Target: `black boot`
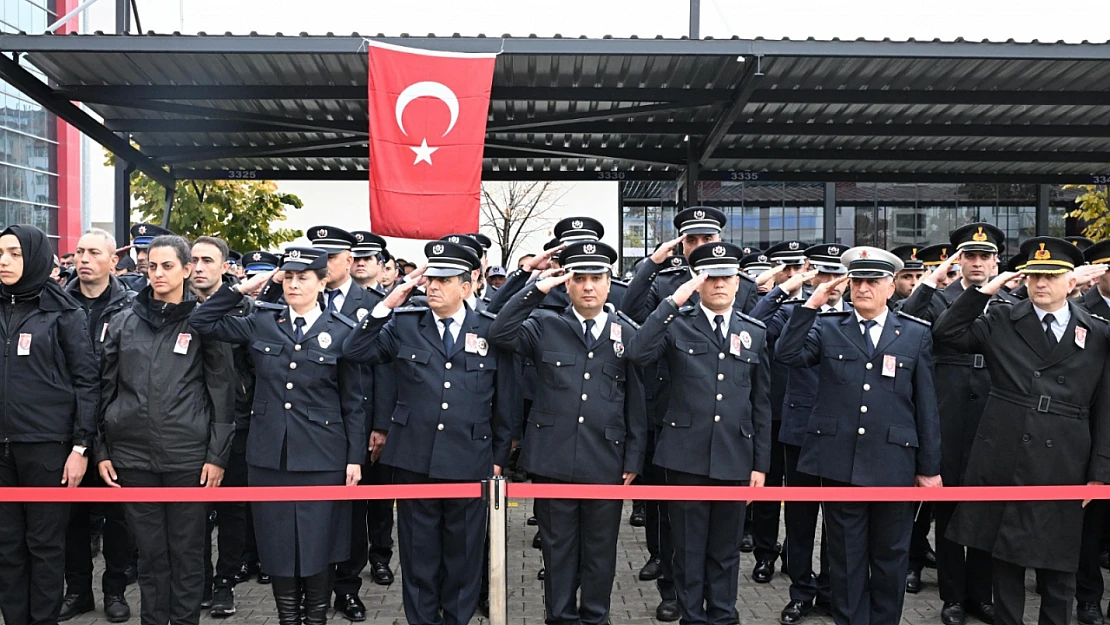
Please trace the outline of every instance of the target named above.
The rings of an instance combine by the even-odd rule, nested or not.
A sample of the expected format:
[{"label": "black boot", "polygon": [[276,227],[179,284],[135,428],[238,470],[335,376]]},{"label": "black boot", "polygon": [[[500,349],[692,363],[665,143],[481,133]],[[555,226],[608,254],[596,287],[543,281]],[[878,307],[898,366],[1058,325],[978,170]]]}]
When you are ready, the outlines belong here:
[{"label": "black boot", "polygon": [[325,570],[310,577],[302,578],[302,582],[304,589],[304,606],[305,612],[304,625],[325,625],[327,621],[327,611],[330,605],[334,575],[334,566],[328,566]]},{"label": "black boot", "polygon": [[273,576],[272,581],[272,587],[278,614],[278,625],[301,625],[301,616],[300,612],[301,596],[297,578]]}]

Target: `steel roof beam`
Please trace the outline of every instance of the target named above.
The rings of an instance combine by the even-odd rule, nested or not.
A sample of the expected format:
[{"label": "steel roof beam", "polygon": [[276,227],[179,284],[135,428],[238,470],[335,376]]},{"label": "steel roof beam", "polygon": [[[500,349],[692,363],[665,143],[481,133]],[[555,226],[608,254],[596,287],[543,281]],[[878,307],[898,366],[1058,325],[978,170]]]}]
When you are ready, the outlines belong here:
[{"label": "steel roof beam", "polygon": [[1095,106],[1110,105],[1110,91],[1051,91],[1009,90],[894,90],[872,89],[757,89],[751,96],[752,103],[799,104],[855,104],[878,105],[931,105],[1066,106],[1076,105]]},{"label": "steel roof beam", "polygon": [[[112,118],[104,120],[104,124],[108,129],[119,132],[169,134],[194,133],[216,134],[235,133],[289,133],[300,134],[308,132],[300,128],[292,128],[284,122],[279,123],[256,121],[243,121],[235,119],[206,119],[184,118],[163,119],[143,118]],[[367,135],[367,122],[330,120],[326,122],[328,130],[323,130],[324,124],[312,123],[321,127],[316,132],[327,132],[339,134],[348,134]]]},{"label": "steel roof beam", "polygon": [[697,159],[699,166],[704,167],[709,161],[722,140],[728,135],[749,101],[750,97],[759,81],[756,74],[759,63],[759,59],[750,59],[745,64],[744,72],[728,103],[718,116],[710,133],[706,136],[701,144]]}]

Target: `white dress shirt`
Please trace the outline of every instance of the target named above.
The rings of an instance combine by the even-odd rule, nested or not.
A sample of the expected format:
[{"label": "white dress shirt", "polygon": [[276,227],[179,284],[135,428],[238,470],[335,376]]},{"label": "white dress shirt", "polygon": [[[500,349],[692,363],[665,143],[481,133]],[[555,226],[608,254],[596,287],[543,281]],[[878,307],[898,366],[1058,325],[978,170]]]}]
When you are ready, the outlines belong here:
[{"label": "white dress shirt", "polygon": [[[1051,328],[1058,342],[1062,340],[1070,320],[1071,315],[1069,306],[1066,303],[1062,308],[1052,313],[1054,319]],[[1044,329],[1044,323],[1043,319],[1048,312],[1034,305],[1033,306],[1034,311],[1040,323],[1042,330]]]},{"label": "white dress shirt", "polygon": [[[706,316],[709,322],[710,326],[716,332],[724,336],[728,336],[728,331],[730,323],[731,311],[724,313],[717,313],[699,304],[703,312]],[[723,330],[718,328],[717,329],[715,318],[719,315],[723,317]]]},{"label": "white dress shirt", "polygon": [[[869,332],[872,348],[877,346],[887,319],[889,312],[885,307],[880,315],[873,319],[877,323],[870,328]],[[862,317],[857,310],[855,314],[857,321],[857,326],[863,333],[863,324],[866,319]]]},{"label": "white dress shirt", "polygon": [[[353,283],[353,279],[348,278],[345,283],[338,287],[338,291],[334,296],[334,310],[341,311],[343,305]],[[329,290],[325,290],[325,306],[329,305],[327,299]]]},{"label": "white dress shirt", "polygon": [[[462,305],[457,312],[450,316],[451,321],[450,328],[453,339],[457,342],[461,328],[464,323],[466,315],[466,307]],[[436,315],[436,327],[442,340],[444,332],[443,318]]]},{"label": "white dress shirt", "polygon": [[305,324],[302,331],[306,335],[311,327],[312,328],[314,324],[323,314],[322,309],[317,305],[313,305],[306,314],[302,315],[298,314],[291,308],[289,308],[290,317],[290,321],[296,329],[296,319],[301,318],[305,318]]},{"label": "white dress shirt", "polygon": [[[601,335],[607,324],[608,318],[608,314],[603,311],[593,318],[595,323],[592,332],[593,337],[595,341],[600,339]],[[573,314],[577,318],[583,334],[585,333],[586,325],[586,318],[581,315],[572,307]]]}]

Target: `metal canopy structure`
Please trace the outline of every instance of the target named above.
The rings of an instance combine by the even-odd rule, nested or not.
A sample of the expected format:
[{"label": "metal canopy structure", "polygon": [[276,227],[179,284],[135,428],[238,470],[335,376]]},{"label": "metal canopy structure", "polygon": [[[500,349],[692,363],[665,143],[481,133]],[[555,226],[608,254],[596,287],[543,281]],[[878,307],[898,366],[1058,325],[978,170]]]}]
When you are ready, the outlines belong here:
[{"label": "metal canopy structure", "polygon": [[[1042,183],[1105,182],[1110,163],[1110,44],[946,42],[636,39],[378,36],[373,39],[419,48],[471,52],[502,52],[496,64],[483,167],[485,179],[673,180],[681,191],[693,180],[760,180],[936,182],[957,181]],[[18,35],[0,35],[0,51],[21,55],[52,81],[46,86],[9,58],[0,58],[0,76],[164,185],[175,179],[268,179],[361,180],[367,179],[367,61],[363,36]],[[81,102],[103,119],[101,123],[70,102]]]}]

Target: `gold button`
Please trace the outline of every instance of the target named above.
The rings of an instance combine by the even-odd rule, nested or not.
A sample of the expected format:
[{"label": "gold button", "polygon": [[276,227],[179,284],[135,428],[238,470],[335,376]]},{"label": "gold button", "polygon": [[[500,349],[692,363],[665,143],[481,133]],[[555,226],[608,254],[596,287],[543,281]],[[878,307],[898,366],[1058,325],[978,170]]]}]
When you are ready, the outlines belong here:
[{"label": "gold button", "polygon": [[584,373],[584,378],[585,380],[589,380],[591,376],[590,375],[588,372],[586,373]]},{"label": "gold button", "polygon": [[861,413],[865,413],[868,411],[867,406],[862,406],[860,407],[860,411]]},{"label": "gold button", "polygon": [[445,364],[445,368],[449,370],[452,368],[452,363],[448,362]]},{"label": "gold button", "polygon": [[869,362],[865,364],[865,368],[868,370],[874,369],[873,368],[873,364]]},{"label": "gold button", "polygon": [[863,386],[863,390],[865,391],[869,391],[870,389],[870,385],[868,384],[864,384]]},{"label": "gold button", "polygon": [[290,369],[295,369],[297,368],[297,364],[295,362],[291,362],[289,366]]},{"label": "gold button", "polygon": [[449,381],[445,381],[444,384],[444,388],[449,389],[451,388],[451,384]]},{"label": "gold button", "polygon": [[584,417],[580,416],[578,419],[579,424],[580,423],[584,423]]},{"label": "gold button", "polygon": [[287,383],[286,388],[291,390],[292,388],[293,390],[293,383],[289,382],[291,383]]},{"label": "gold button", "polygon": [[715,415],[714,418],[714,422],[718,422],[720,421],[720,417],[719,415]]},{"label": "gold button", "polygon": [[292,406],[291,403],[285,403],[283,407],[287,410],[291,409]]},{"label": "gold button", "polygon": [[441,408],[446,411],[449,407],[448,403],[445,402],[441,404]]},{"label": "gold button", "polygon": [[858,430],[858,434],[860,435],[864,435],[866,431],[865,428],[861,427]]},{"label": "gold button", "polygon": [[438,424],[437,429],[441,431],[444,429],[444,425],[442,424]]}]

